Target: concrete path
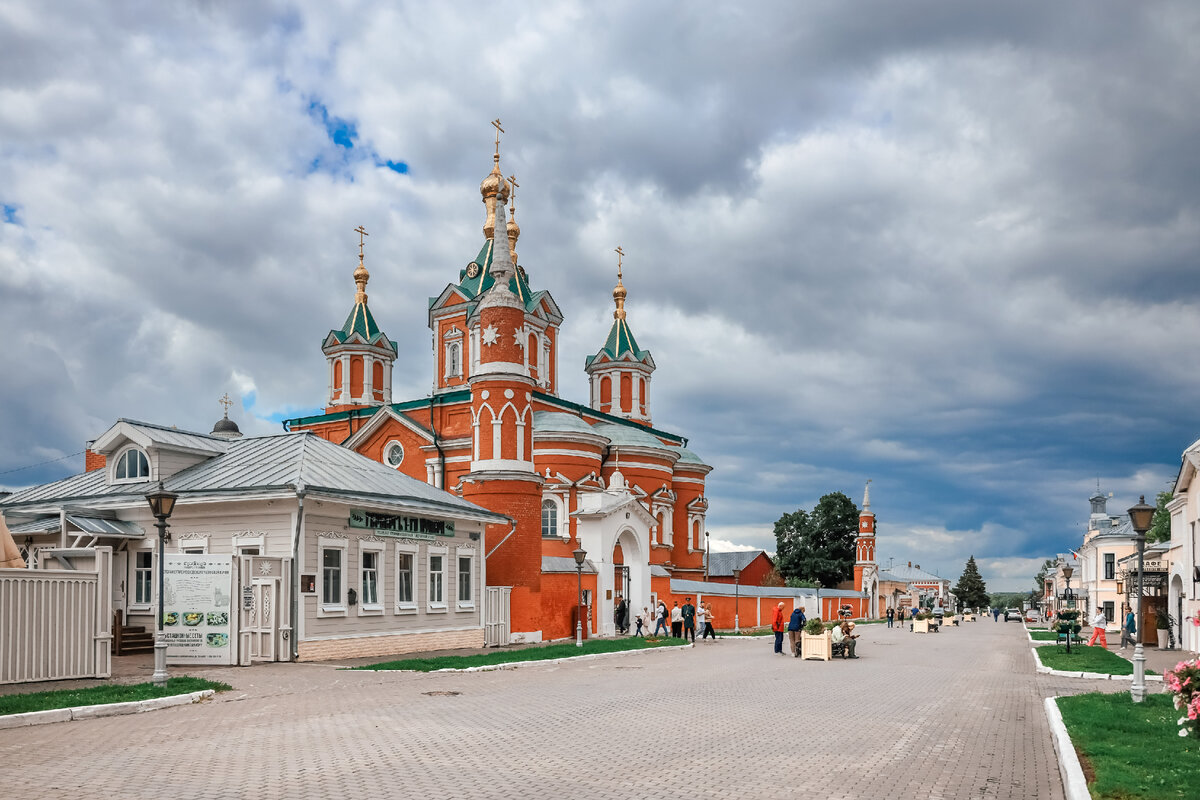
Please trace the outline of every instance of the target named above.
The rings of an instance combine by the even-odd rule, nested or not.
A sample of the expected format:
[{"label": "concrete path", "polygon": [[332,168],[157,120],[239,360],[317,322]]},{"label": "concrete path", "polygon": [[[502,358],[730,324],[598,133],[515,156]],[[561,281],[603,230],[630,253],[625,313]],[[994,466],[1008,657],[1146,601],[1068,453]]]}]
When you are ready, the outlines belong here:
[{"label": "concrete path", "polygon": [[861,626],[860,660],[821,663],[774,655],[770,639],[726,639],[687,650],[477,674],[356,673],[317,663],[190,671],[235,686],[211,702],[132,716],[80,721],[0,732],[5,798],[296,798],[390,797],[583,798],[1062,798],[1062,789],[1042,699],[1048,695],[1128,688],[1036,674],[1023,625],[982,621],[924,636],[879,625]]}]

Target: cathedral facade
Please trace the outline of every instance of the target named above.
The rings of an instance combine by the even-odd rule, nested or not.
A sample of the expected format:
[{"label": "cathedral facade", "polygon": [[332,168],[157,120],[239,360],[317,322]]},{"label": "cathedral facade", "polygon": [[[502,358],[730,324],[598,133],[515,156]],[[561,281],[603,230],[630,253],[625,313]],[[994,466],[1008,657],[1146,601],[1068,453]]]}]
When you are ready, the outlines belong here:
[{"label": "cathedral facade", "polygon": [[507,210],[514,184],[501,175],[498,144],[493,168],[479,187],[487,214],[478,253],[428,305],[428,323],[434,338],[434,390],[429,397],[397,402],[391,397],[391,370],[399,347],[381,331],[367,303],[368,275],[360,248],[355,300],[345,324],[324,337],[328,381],[325,414],[286,421],[288,430],[307,430],[509,518],[509,524],[488,526],[484,539],[487,586],[509,588],[511,641],[535,641],[573,636],[578,582],[576,551],[583,550],[584,628],[593,635],[613,632],[613,608],[622,596],[637,611],[671,595],[671,579],[703,581],[706,544],[705,478],[712,468],[689,449],[685,437],[653,426],[650,396],[655,359],[639,347],[628,322],[619,258],[612,329],[595,354],[585,360],[589,402],[585,406],[559,397],[558,343],[563,314],[548,290],[534,288],[515,251],[521,230]]}]

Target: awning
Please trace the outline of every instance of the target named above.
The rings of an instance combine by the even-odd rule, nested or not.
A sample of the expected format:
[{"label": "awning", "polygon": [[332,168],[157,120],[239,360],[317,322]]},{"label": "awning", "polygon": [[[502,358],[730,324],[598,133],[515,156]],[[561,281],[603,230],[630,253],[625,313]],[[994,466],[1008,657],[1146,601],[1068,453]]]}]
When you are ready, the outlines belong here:
[{"label": "awning", "polygon": [[[98,536],[125,538],[143,538],[145,534],[143,529],[131,522],[68,514],[65,519],[80,532]],[[9,531],[13,536],[28,535],[40,533],[58,533],[60,529],[60,519],[58,515],[39,518],[10,526]]]},{"label": "awning", "polygon": [[40,533],[58,532],[60,529],[60,518],[57,516],[43,517],[17,524],[9,525],[9,531],[13,536]]}]

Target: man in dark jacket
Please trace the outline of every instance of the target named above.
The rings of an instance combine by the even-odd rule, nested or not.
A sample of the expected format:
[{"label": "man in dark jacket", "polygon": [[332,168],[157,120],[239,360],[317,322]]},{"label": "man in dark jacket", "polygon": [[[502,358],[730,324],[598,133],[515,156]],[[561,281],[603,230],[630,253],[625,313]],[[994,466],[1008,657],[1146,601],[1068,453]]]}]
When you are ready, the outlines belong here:
[{"label": "man in dark jacket", "polygon": [[694,644],[695,638],[695,608],[692,604],[690,597],[687,597],[685,604],[681,609],[683,624],[683,638],[690,639]]},{"label": "man in dark jacket", "polygon": [[617,602],[614,612],[614,621],[618,634],[625,634],[628,628],[627,615],[627,605],[622,595],[618,595]]},{"label": "man in dark jacket", "polygon": [[789,636],[789,642],[795,657],[799,657],[801,652],[800,644],[800,634],[806,622],[806,618],[804,612],[804,607],[797,607],[791,614],[787,628]]}]

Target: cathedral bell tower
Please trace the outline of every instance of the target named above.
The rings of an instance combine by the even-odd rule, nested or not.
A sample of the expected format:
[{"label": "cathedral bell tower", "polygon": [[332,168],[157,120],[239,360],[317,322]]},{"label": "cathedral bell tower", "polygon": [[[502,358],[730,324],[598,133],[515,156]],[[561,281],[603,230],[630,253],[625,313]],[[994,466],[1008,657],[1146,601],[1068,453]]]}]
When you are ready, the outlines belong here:
[{"label": "cathedral bell tower", "polygon": [[469,377],[472,419],[472,468],[461,484],[463,498],[514,519],[511,534],[501,525],[489,530],[486,541],[499,543],[486,562],[488,584],[512,586],[512,641],[540,641],[541,539],[541,488],[544,480],[534,469],[532,393],[536,385],[523,352],[527,341],[525,307],[509,286],[515,273],[505,217],[505,206],[509,191],[497,169],[495,176],[501,185],[485,196],[489,225],[494,233],[495,250],[491,265],[492,285],[482,294],[468,324],[479,331],[479,361]]},{"label": "cathedral bell tower", "polygon": [[878,616],[878,583],[875,550],[875,516],[870,507],[869,486],[870,481],[868,479],[864,493],[863,507],[860,512],[857,536],[855,541],[854,590],[868,592],[871,619]]},{"label": "cathedral bell tower", "polygon": [[628,293],[622,282],[622,263],[624,251],[618,246],[618,280],[613,292],[615,306],[614,321],[605,344],[596,354],[585,359],[585,370],[589,377],[591,408],[649,426],[651,422],[648,394],[651,376],[656,367],[651,354],[639,348],[626,319],[625,301]]}]

